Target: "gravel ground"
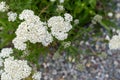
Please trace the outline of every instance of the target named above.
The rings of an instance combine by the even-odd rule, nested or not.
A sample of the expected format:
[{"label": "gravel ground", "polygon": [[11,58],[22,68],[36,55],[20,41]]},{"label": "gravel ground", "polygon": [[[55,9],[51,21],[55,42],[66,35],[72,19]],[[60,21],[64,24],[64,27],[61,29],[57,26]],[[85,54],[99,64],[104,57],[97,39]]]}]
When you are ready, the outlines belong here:
[{"label": "gravel ground", "polygon": [[97,56],[81,56],[81,58],[79,62],[70,61],[70,58],[65,57],[65,55],[61,56],[59,57],[61,58],[54,59],[50,56],[52,55],[48,55],[46,59],[44,60],[41,56],[40,61],[40,63],[42,67],[41,67],[39,71],[42,72],[42,79],[40,80],[120,80],[120,55],[119,51],[115,52],[116,51],[112,51],[115,53],[113,53],[109,50],[108,49],[106,57],[104,58],[100,56],[99,57]]}]

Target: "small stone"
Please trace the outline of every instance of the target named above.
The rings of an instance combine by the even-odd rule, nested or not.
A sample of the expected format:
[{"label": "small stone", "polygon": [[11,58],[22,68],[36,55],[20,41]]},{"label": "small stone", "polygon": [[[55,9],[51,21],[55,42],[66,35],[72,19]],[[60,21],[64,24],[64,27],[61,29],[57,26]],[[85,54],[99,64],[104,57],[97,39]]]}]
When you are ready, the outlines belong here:
[{"label": "small stone", "polygon": [[113,55],[112,54],[111,50],[107,50],[107,54],[109,55]]},{"label": "small stone", "polygon": [[72,62],[75,62],[75,58],[74,59],[73,57]]},{"label": "small stone", "polygon": [[68,60],[71,62],[72,61],[72,57],[70,56],[69,55]]},{"label": "small stone", "polygon": [[43,63],[44,68],[47,68],[47,64],[45,63]]},{"label": "small stone", "polygon": [[109,42],[110,38],[108,35],[107,35],[106,34],[105,40],[108,40]]},{"label": "small stone", "polygon": [[53,80],[53,78],[50,78],[50,80]]},{"label": "small stone", "polygon": [[120,3],[117,3],[117,7],[120,7]]},{"label": "small stone", "polygon": [[95,46],[96,50],[100,49],[99,48],[99,45],[97,43]]},{"label": "small stone", "polygon": [[48,76],[45,76],[44,79],[47,80],[48,78]]},{"label": "small stone", "polygon": [[64,78],[60,78],[59,80],[64,80]]},{"label": "small stone", "polygon": [[52,74],[55,75],[57,74],[57,71],[55,70],[53,70]]},{"label": "small stone", "polygon": [[116,61],[114,61],[114,65],[117,66],[118,66],[119,63]]},{"label": "small stone", "polygon": [[59,52],[55,52],[57,53],[54,53],[53,58],[53,60],[56,60],[60,58],[61,56]]},{"label": "small stone", "polygon": [[86,67],[90,67],[91,65],[91,63],[89,61],[87,64],[86,62]]},{"label": "small stone", "polygon": [[108,78],[109,76],[110,75],[106,74],[105,77]]},{"label": "small stone", "polygon": [[90,44],[87,40],[85,43],[88,47]]}]

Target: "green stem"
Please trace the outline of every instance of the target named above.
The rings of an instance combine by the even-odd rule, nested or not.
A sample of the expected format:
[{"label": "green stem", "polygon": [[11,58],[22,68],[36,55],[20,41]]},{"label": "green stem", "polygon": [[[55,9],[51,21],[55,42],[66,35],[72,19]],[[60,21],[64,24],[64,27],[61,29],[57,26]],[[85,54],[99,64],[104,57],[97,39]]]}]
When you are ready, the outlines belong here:
[{"label": "green stem", "polygon": [[102,22],[98,22],[107,30],[110,31],[110,30],[106,24],[105,24],[101,21]]}]

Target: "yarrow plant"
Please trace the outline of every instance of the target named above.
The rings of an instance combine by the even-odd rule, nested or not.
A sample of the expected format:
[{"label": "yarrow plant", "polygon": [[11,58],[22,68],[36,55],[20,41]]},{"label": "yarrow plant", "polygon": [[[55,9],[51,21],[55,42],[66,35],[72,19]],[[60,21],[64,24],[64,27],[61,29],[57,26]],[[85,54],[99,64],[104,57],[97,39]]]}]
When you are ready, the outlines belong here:
[{"label": "yarrow plant", "polygon": [[[26,44],[25,42],[29,40],[31,43],[35,43],[40,42],[45,46],[47,46],[53,41],[53,37],[51,36],[55,36],[55,38],[59,39],[57,40],[62,40],[66,39],[68,35],[67,33],[72,27],[71,23],[69,22],[72,21],[72,17],[71,15],[67,13],[65,14],[65,18],[64,18],[60,16],[55,16],[49,19],[48,22],[48,23],[40,21],[40,18],[37,16],[33,14],[35,13],[31,10],[23,10],[23,12],[19,15],[19,19],[22,20],[26,20],[22,22],[18,27],[18,28],[15,33],[16,33],[17,36],[16,37],[13,41],[13,43],[15,47],[16,48],[20,50],[25,50],[27,45]],[[51,32],[48,32],[47,29],[49,26],[51,28]],[[47,26],[48,24],[48,27]]]},{"label": "yarrow plant", "polygon": [[13,54],[13,49],[11,48],[3,48],[1,51],[0,55],[1,61],[0,59],[1,64],[0,67],[4,67],[3,68],[2,70],[1,68],[2,72],[0,75],[1,75],[1,80],[20,80],[27,77],[31,74],[31,69],[32,71],[31,67],[29,67],[26,60],[20,60],[14,59],[14,57],[10,55]]},{"label": "yarrow plant", "polygon": [[[46,53],[50,55],[53,60],[55,60],[61,57],[61,53],[65,55],[70,55],[68,58],[69,61],[74,63],[76,59],[77,60],[75,55],[80,53],[81,50],[77,49],[75,44],[77,44],[77,46],[81,45],[85,45],[89,46],[90,42],[86,40],[86,36],[89,36],[88,32],[92,32],[94,29],[97,33],[96,28],[97,23],[104,27],[104,28],[108,30],[107,26],[104,22],[104,17],[101,16],[104,14],[99,14],[99,7],[95,4],[97,4],[97,0],[66,0],[40,0],[42,1],[36,0],[25,0],[21,2],[20,0],[16,1],[17,0],[6,0],[6,2],[1,0],[0,5],[0,51],[1,49],[0,56],[0,72],[1,80],[42,80],[42,76],[44,76],[44,74],[40,71],[39,71],[41,67],[47,68],[50,64],[43,63],[42,66],[40,61],[39,60],[40,56],[45,57]],[[109,45],[110,49],[119,49],[120,34],[118,30],[118,35],[113,36],[112,39],[108,39],[106,36],[106,40],[110,40]]]},{"label": "yarrow plant", "polygon": [[6,58],[4,62],[4,71],[1,76],[1,80],[19,80],[23,79],[27,77],[31,74],[31,66],[30,68],[27,64],[27,61],[21,60],[14,60],[14,58],[12,57],[8,57],[10,58]]}]

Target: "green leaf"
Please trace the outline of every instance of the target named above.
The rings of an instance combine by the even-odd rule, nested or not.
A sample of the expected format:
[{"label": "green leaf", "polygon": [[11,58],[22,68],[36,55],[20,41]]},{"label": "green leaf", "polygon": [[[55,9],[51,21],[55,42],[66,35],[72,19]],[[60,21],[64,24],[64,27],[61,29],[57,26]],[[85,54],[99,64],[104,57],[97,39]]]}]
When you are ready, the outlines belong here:
[{"label": "green leaf", "polygon": [[89,2],[90,6],[94,9],[96,5],[96,0],[89,0]]}]

